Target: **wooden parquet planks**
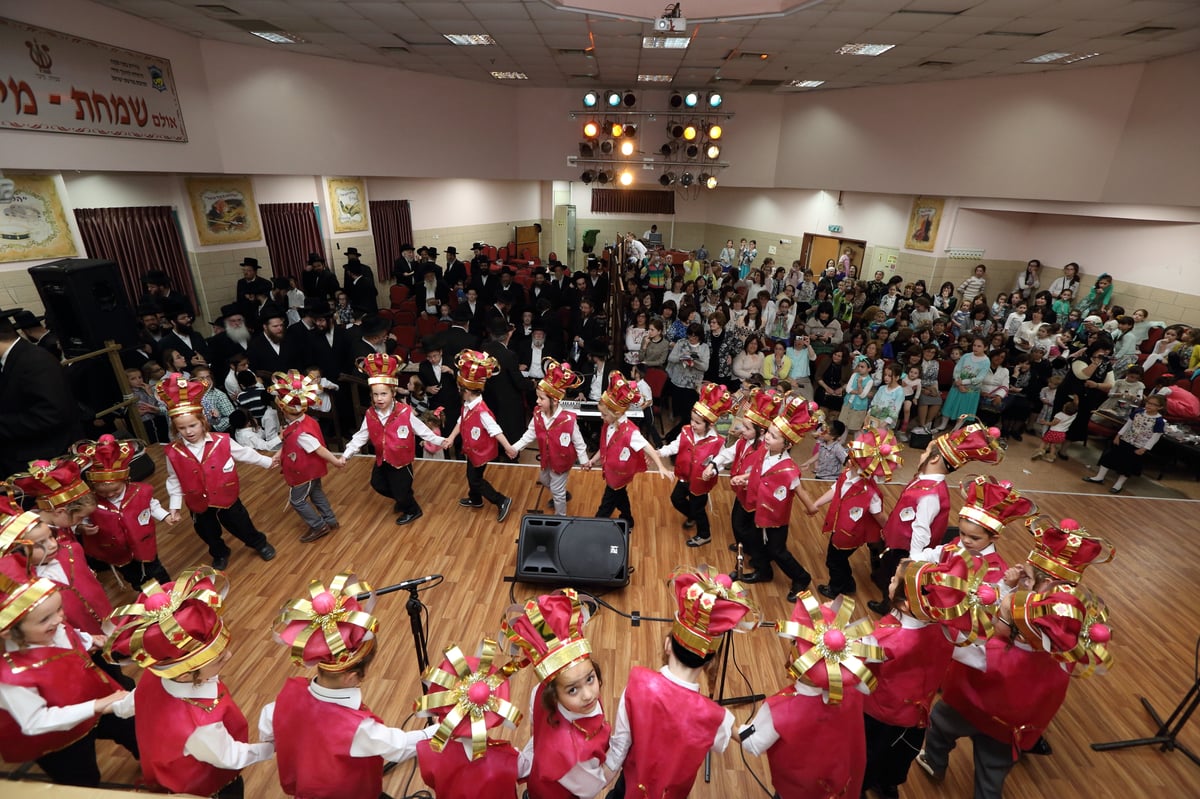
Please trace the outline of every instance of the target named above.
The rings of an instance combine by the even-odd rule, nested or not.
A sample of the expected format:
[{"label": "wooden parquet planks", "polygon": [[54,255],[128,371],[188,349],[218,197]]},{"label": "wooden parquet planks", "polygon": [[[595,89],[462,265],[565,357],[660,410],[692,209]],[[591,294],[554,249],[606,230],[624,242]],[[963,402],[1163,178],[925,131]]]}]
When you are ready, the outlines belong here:
[{"label": "wooden parquet planks", "polygon": [[[420,595],[429,609],[429,649],[434,661],[452,643],[471,650],[484,635],[497,635],[501,615],[513,595],[520,600],[546,589],[503,582],[513,571],[521,514],[537,497],[536,469],[524,466],[490,466],[487,476],[499,490],[514,497],[513,511],[503,526],[495,523],[495,509],[465,510],[456,504],[466,489],[462,462],[417,461],[415,487],[425,517],[410,526],[396,528],[390,502],[369,489],[370,459],[356,457],[343,471],[332,471],[324,483],[342,526],[336,533],[310,545],[299,544],[303,524],[287,505],[284,484],[277,474],[240,466],[244,502],[279,552],[269,564],[233,541],[227,619],[232,628],[235,657],[222,675],[255,728],[259,708],[273,699],[285,677],[302,673],[270,639],[269,624],[284,600],[303,591],[309,579],[351,568],[378,587],[430,573],[445,574],[445,583]],[[1153,730],[1136,697],[1146,694],[1161,712],[1169,712],[1191,683],[1196,626],[1186,603],[1200,586],[1200,541],[1194,503],[1104,496],[1047,493],[1035,495],[1044,512],[1054,517],[1072,516],[1117,544],[1116,560],[1088,571],[1085,583],[1109,602],[1117,667],[1106,676],[1076,682],[1048,734],[1055,751],[1050,758],[1026,757],[1009,778],[1005,795],[1011,799],[1089,797],[1200,796],[1200,770],[1181,755],[1146,748],[1112,753],[1093,753],[1088,742],[1146,736]],[[673,601],[664,581],[674,567],[704,561],[730,570],[728,520],[732,495],[724,479],[709,503],[715,543],[693,551],[668,500],[672,482],[642,474],[631,489],[637,525],[631,543],[632,585],[602,597],[617,608],[650,616],[671,616]],[[408,715],[420,688],[403,592],[378,599],[382,648],[363,689],[368,704],[389,724],[400,725]],[[603,608],[589,627],[589,636],[605,674],[604,703],[611,720],[630,665],[658,666],[668,625],[646,622],[635,628],[624,618]],[[768,629],[737,638],[726,694],[772,693],[785,685],[785,644]],[[763,795],[748,773],[736,743],[713,761],[711,785],[698,778],[694,797],[750,797]],[[915,768],[901,794],[906,797],[963,797],[971,795],[970,745],[964,742],[954,757],[946,783],[936,786]],[[186,521],[172,530],[160,526],[160,556],[170,572],[195,563],[208,563],[204,547]],[[791,533],[792,550],[819,582],[826,576],[820,526],[796,504]],[[592,515],[603,491],[602,476],[596,471],[571,475],[572,513]],[[786,583],[778,572],[775,584],[750,587],[768,620],[787,616]],[[244,771],[248,798],[282,797],[272,762]],[[100,742],[105,779],[132,783],[138,770],[122,751]],[[999,549],[1011,563],[1022,560],[1030,538],[1021,528],[1008,528]],[[864,552],[854,557],[860,615],[873,595]],[[533,675],[524,672],[514,680],[513,700],[526,708]],[[399,798],[410,768],[406,764],[387,776],[384,789]],[[150,448],[159,468],[152,480],[164,502],[162,452]],[[749,757],[749,765],[769,785],[766,760]],[[1182,741],[1200,749],[1200,728],[1185,729]],[[107,574],[103,578],[117,602],[130,599]],[[885,488],[885,508],[891,506],[900,485]],[[751,707],[733,708],[739,723],[750,717]],[[829,484],[805,481],[814,497]],[[520,746],[529,734],[525,722],[514,736]]]}]

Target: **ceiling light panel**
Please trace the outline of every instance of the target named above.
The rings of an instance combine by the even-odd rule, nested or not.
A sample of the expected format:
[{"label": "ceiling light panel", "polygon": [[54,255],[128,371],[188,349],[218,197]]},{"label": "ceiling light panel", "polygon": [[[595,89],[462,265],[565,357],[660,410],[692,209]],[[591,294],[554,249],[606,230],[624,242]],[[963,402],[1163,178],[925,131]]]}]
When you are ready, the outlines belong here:
[{"label": "ceiling light panel", "polygon": [[443,34],[444,38],[452,44],[460,46],[491,46],[496,44],[495,40],[489,35],[485,34],[463,34]]},{"label": "ceiling light panel", "polygon": [[1071,53],[1065,52],[1049,52],[1024,61],[1024,63],[1031,64],[1037,64],[1052,63],[1072,55]]},{"label": "ceiling light panel", "polygon": [[528,76],[524,72],[510,71],[493,71],[489,74],[494,78],[498,80],[527,80]]},{"label": "ceiling light panel", "polygon": [[848,43],[844,45],[836,50],[835,54],[842,55],[875,56],[881,55],[896,46],[893,44]]},{"label": "ceiling light panel", "polygon": [[306,40],[298,36],[284,32],[264,31],[250,31],[251,34],[267,41],[279,44],[301,44],[306,43]]},{"label": "ceiling light panel", "polygon": [[673,37],[651,36],[643,36],[643,49],[686,49],[689,45],[690,41],[690,37]]}]

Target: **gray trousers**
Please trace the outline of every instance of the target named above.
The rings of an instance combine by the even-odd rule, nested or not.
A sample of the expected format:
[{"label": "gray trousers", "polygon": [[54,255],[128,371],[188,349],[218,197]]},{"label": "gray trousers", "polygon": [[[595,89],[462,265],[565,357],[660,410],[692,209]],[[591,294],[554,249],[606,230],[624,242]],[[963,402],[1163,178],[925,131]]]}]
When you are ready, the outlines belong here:
[{"label": "gray trousers", "polygon": [[553,501],[556,515],[567,516],[567,509],[566,488],[569,471],[560,474],[548,469],[542,468],[539,475],[539,483],[546,486],[549,490]]},{"label": "gray trousers", "polygon": [[950,754],[959,738],[970,737],[974,751],[974,799],[1001,799],[1004,781],[1015,764],[1012,754],[1012,744],[999,741],[981,732],[958,712],[943,701],[934,706],[930,715],[930,723],[925,736],[924,748],[926,761],[936,770],[944,772],[947,768]]},{"label": "gray trousers", "polygon": [[337,524],[337,520],[321,485],[321,478],[317,479],[291,487],[289,498],[290,505],[301,517],[311,530],[319,530],[326,526],[332,526]]}]

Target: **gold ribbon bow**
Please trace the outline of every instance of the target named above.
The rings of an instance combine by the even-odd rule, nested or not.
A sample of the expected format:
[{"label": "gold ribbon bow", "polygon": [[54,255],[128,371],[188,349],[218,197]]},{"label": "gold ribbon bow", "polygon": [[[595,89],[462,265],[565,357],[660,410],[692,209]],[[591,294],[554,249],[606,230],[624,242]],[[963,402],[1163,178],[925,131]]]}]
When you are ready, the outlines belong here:
[{"label": "gold ribbon bow", "polygon": [[[346,658],[346,644],[339,629],[339,624],[358,626],[372,634],[377,630],[378,620],[368,612],[346,608],[346,603],[360,594],[373,592],[371,586],[350,573],[340,573],[331,582],[328,589],[321,580],[313,580],[309,587],[309,596],[292,600],[281,611],[276,623],[277,628],[282,629],[292,622],[300,621],[308,626],[299,632],[290,645],[290,655],[295,664],[305,664],[305,648],[312,636],[318,634],[322,635],[330,652],[340,663]],[[328,612],[320,613],[314,608],[313,600],[325,592],[334,599],[334,605]]]},{"label": "gold ribbon bow", "polygon": [[[824,662],[829,682],[829,702],[834,705],[842,700],[845,691],[840,668],[846,668],[871,691],[876,687],[876,676],[868,669],[864,660],[879,661],[884,660],[884,650],[877,645],[864,643],[861,639],[871,634],[874,626],[869,618],[862,618],[852,624],[848,624],[855,607],[855,600],[844,596],[832,622],[826,622],[819,602],[810,594],[805,593],[800,604],[808,618],[809,624],[788,620],[779,623],[779,636],[801,639],[813,645],[788,665],[788,673],[794,679],[801,680],[819,662]],[[825,634],[829,631],[839,631],[845,636],[845,646],[840,649],[830,649],[825,642]]]},{"label": "gold ribbon bow", "polygon": [[[465,719],[470,718],[472,761],[485,756],[487,745],[487,722],[485,717],[488,712],[498,714],[510,728],[518,725],[522,717],[521,711],[496,693],[513,671],[511,661],[499,670],[492,666],[499,649],[495,640],[485,638],[480,648],[478,669],[472,670],[466,657],[458,646],[452,646],[444,652],[454,672],[444,671],[441,665],[430,666],[421,677],[425,682],[446,689],[426,694],[414,701],[414,712],[424,715],[436,715],[440,709],[449,708],[429,743],[434,752],[441,752],[451,738],[456,727]],[[487,686],[487,699],[480,703],[472,700],[471,687],[481,683]]]},{"label": "gold ribbon bow", "polygon": [[[159,661],[145,648],[145,636],[153,629],[158,629],[165,640],[181,651],[191,651],[204,645],[191,637],[178,623],[175,614],[185,601],[195,601],[213,608],[220,615],[224,598],[228,594],[229,584],[225,575],[208,566],[196,566],[178,575],[168,593],[155,579],[144,584],[139,602],[116,608],[109,616],[105,626],[111,628],[104,646],[104,657],[115,663],[112,647],[121,637],[122,633],[133,628],[128,644],[132,660],[142,668],[149,668]],[[166,598],[162,604],[157,604],[149,598],[161,596]],[[212,586],[200,586],[203,581],[210,581]]]}]

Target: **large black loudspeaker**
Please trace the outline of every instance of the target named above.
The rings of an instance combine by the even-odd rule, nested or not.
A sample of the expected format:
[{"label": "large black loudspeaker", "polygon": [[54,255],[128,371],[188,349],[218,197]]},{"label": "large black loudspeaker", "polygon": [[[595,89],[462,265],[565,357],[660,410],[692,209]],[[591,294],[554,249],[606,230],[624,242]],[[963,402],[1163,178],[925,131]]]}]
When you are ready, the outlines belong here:
[{"label": "large black loudspeaker", "polygon": [[525,515],[522,520],[518,544],[516,579],[521,582],[553,584],[560,586],[621,587],[629,584],[628,553],[628,526],[626,520],[585,517],[568,517],[552,515]]},{"label": "large black loudspeaker", "polygon": [[128,348],[136,346],[138,336],[136,319],[128,301],[119,268],[114,261],[91,259],[65,259],[28,268],[45,308],[48,327],[58,335],[65,356],[70,357],[103,348],[105,340],[114,340]]}]

